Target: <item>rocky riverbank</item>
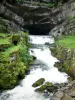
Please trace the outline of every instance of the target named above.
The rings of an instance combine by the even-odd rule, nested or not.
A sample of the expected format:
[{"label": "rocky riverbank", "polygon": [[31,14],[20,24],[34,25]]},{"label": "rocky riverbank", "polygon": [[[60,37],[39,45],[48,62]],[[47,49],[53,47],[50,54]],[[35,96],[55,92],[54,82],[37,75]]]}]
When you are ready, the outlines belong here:
[{"label": "rocky riverbank", "polygon": [[75,100],[75,80],[71,82],[66,85],[66,87],[64,87],[58,90],[59,91],[55,93],[51,99],[52,100]]},{"label": "rocky riverbank", "polygon": [[[75,66],[74,68],[75,64],[75,49],[73,47],[71,48],[67,48],[67,46],[68,45],[64,46],[61,44],[60,43],[56,43],[54,48],[51,49],[51,50],[55,56],[59,59],[60,62],[56,62],[55,64],[55,68],[56,66],[59,70],[64,72],[64,71],[68,74],[74,79],[75,79]],[[71,45],[73,44],[69,44],[69,46],[73,46]],[[63,43],[66,44],[66,41]],[[74,36],[73,35],[73,37],[74,37]],[[65,37],[65,39],[66,39],[66,38]],[[59,41],[59,40],[58,39],[58,41]]]},{"label": "rocky riverbank", "polygon": [[75,98],[75,43],[74,42],[75,36],[62,36],[62,38],[57,40],[56,41],[54,48],[51,48],[51,50],[54,56],[56,56],[59,60],[60,61],[55,63],[55,67],[57,67],[60,71],[65,72],[70,76],[69,79],[69,81],[71,81],[69,84],[64,87],[58,90],[58,92],[56,92],[53,96],[51,100],[74,100]]}]

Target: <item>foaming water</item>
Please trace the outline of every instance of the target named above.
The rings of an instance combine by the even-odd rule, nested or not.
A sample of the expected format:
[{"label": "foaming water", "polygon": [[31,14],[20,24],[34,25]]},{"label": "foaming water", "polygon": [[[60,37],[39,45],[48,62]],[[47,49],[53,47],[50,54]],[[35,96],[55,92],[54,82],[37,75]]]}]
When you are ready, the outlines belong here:
[{"label": "foaming water", "polygon": [[54,39],[50,36],[40,36],[36,35],[38,36],[31,35],[30,38],[30,42],[33,44],[40,44],[51,43],[49,44],[54,43]]},{"label": "foaming water", "polygon": [[[33,46],[35,47],[36,44],[42,45],[44,45],[39,47],[39,48],[32,48],[29,50],[30,54],[36,56],[37,58],[37,62],[38,60],[40,64],[38,65],[39,64],[34,64],[31,66],[31,70],[29,75],[25,76],[25,77],[20,83],[20,84],[13,89],[12,90],[4,91],[5,92],[1,93],[0,98],[0,100],[50,100],[50,97],[48,96],[43,96],[45,95],[41,93],[41,94],[34,91],[36,89],[32,87],[32,84],[37,80],[40,78],[45,78],[46,81],[49,81],[55,83],[62,83],[67,82],[67,75],[64,73],[59,72],[57,68],[54,67],[54,63],[59,60],[56,59],[56,58],[51,55],[51,51],[50,51],[48,46],[45,45],[45,43],[50,43],[48,44],[54,43],[54,39],[50,36],[30,36],[30,42],[35,45]],[[45,66],[45,70],[44,68]]]}]

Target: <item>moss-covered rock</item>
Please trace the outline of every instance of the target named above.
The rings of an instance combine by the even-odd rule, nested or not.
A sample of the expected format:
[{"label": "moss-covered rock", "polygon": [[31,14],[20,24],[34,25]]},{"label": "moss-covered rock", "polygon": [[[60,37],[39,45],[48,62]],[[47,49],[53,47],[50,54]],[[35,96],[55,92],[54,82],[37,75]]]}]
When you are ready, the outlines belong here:
[{"label": "moss-covered rock", "polygon": [[44,92],[46,89],[46,85],[43,85],[39,88],[35,89],[36,92]]},{"label": "moss-covered rock", "polygon": [[37,92],[43,92],[49,88],[53,86],[54,85],[50,82],[46,82],[45,84],[35,90]]},{"label": "moss-covered rock", "polygon": [[47,82],[44,84],[48,87],[49,85],[49,87],[53,86],[52,82]]},{"label": "moss-covered rock", "polygon": [[46,82],[45,84],[40,86],[40,87],[35,89],[36,92],[40,92],[44,93],[45,91],[48,92],[53,92],[57,91],[57,90],[60,86],[60,84],[53,84],[50,82]]},{"label": "moss-covered rock", "polygon": [[36,87],[42,85],[45,81],[45,79],[43,78],[41,78],[35,82],[32,86],[32,87]]}]

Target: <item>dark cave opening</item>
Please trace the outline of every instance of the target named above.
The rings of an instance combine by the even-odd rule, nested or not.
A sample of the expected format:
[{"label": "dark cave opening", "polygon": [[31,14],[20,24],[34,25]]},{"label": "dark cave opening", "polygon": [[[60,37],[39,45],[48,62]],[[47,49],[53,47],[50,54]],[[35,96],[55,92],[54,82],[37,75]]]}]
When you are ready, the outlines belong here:
[{"label": "dark cave opening", "polygon": [[34,24],[26,26],[25,27],[28,31],[29,29],[29,34],[32,35],[48,35],[50,31],[53,27],[54,26],[49,23],[45,24]]}]

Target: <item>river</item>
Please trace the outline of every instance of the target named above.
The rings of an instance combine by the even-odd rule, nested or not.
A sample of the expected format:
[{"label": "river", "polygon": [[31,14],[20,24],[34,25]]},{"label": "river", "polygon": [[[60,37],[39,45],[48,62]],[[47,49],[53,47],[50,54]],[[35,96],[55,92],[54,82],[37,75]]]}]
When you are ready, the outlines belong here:
[{"label": "river", "polygon": [[50,45],[54,43],[54,39],[50,36],[41,36],[35,35],[37,36],[31,35],[30,36],[30,41],[28,41],[32,44],[32,48],[30,48],[29,52],[31,53],[29,54],[36,56],[37,59],[36,60],[31,66],[30,64],[30,71],[29,75],[25,75],[25,78],[21,81],[20,82],[18,86],[17,86],[13,89],[4,91],[3,93],[0,93],[0,100],[50,100],[50,95],[47,96],[46,94],[42,93],[38,93],[34,91],[36,89],[32,87],[32,84],[37,80],[40,78],[45,78],[45,80],[53,83],[63,83],[67,82],[67,74],[65,73],[59,72],[57,68],[54,67],[54,63],[59,60],[56,59],[56,58],[51,55],[51,53],[50,48],[49,50]]}]

